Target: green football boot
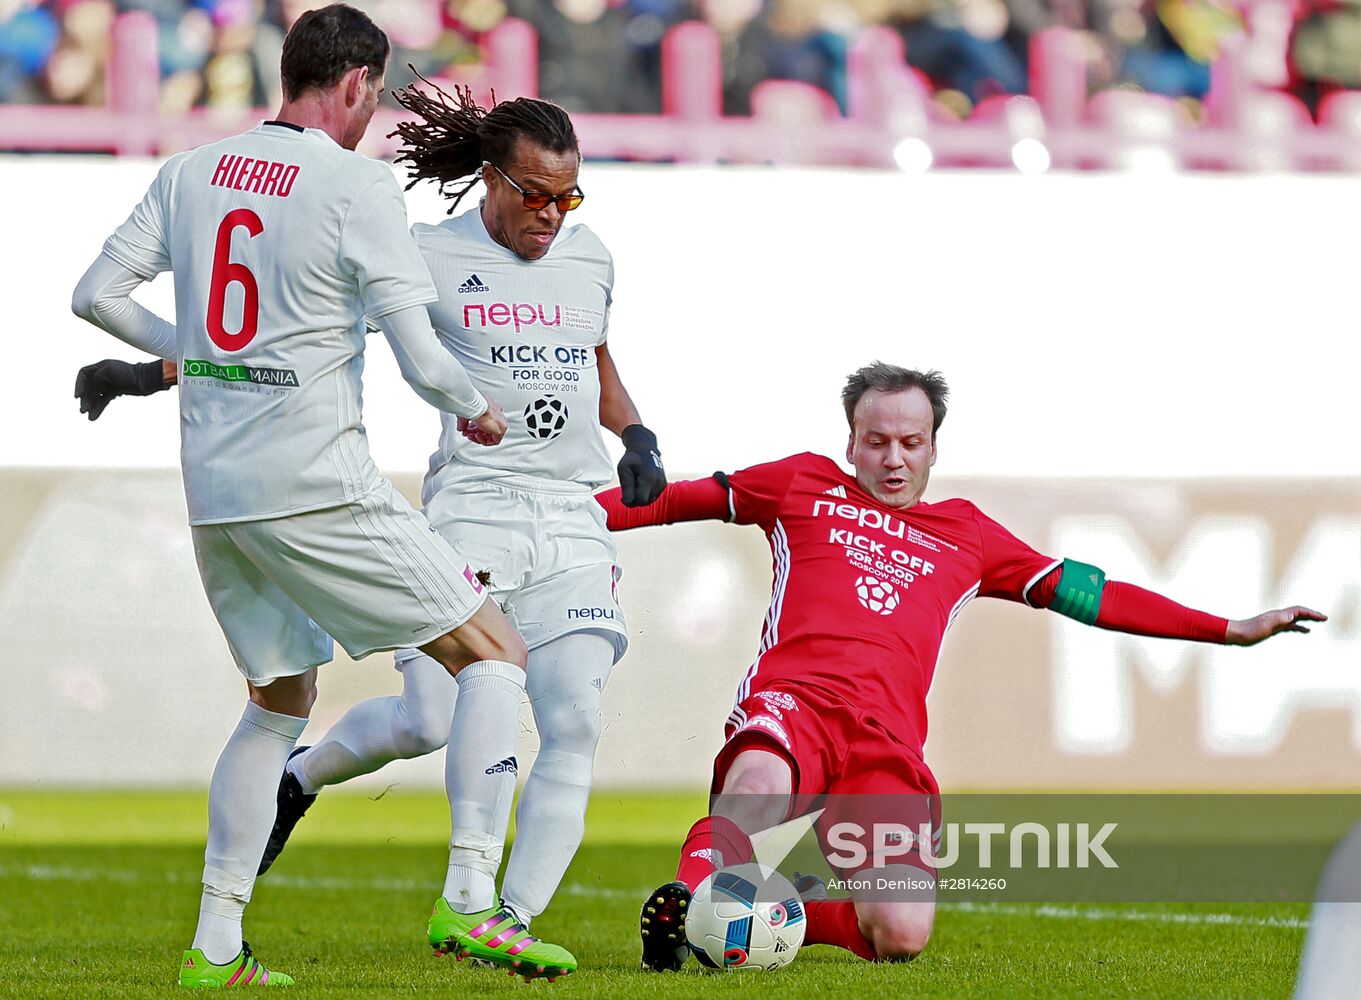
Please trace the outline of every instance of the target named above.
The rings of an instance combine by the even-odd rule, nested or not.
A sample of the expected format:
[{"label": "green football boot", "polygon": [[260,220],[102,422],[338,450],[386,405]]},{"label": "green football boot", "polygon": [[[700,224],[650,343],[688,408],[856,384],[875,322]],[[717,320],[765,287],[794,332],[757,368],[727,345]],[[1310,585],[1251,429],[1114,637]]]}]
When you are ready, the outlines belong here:
[{"label": "green football boot", "polygon": [[428,938],[437,955],[453,953],[458,960],[469,958],[491,963],[525,979],[545,978],[550,982],[577,970],[576,958],[566,949],[534,938],[510,911],[499,906],[468,914],[456,912],[442,896],[436,901],[428,925]]},{"label": "green football boot", "polygon": [[293,985],[294,980],[286,974],[266,969],[252,954],[249,944],[243,941],[241,953],[234,959],[223,965],[215,965],[209,962],[199,948],[185,950],[179,972],[179,985],[186,988],[203,989],[220,989],[250,986],[265,987],[281,987]]}]

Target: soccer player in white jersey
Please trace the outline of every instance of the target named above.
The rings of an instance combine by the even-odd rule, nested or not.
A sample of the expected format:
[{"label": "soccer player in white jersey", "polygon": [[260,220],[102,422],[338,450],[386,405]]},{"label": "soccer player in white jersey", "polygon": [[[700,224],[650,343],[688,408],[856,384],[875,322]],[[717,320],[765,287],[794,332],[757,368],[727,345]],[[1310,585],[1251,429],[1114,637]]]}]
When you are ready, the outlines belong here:
[{"label": "soccer player in white jersey", "polygon": [[[242,940],[241,920],[276,811],[275,788],[315,698],[316,666],[331,660],[333,636],[355,657],[397,648],[420,648],[458,679],[460,710],[449,735],[451,761],[501,760],[515,753],[515,722],[524,688],[525,646],[463,558],[379,476],[367,452],[360,416],[360,373],[367,315],[387,336],[407,380],[431,404],[468,420],[481,441],[494,444],[507,429],[501,410],[479,392],[432,332],[424,305],[437,299],[427,268],[406,230],[403,196],[388,166],[353,153],[377,105],[389,51],[388,39],[363,13],[339,3],[302,15],[286,38],[280,63],[285,100],[277,119],[243,134],[170,157],[129,219],[112,235],[75,290],[73,310],[129,344],[178,363],[184,480],[194,546],[205,590],[250,692],[244,715],[219,758],[209,789],[209,825],[198,930],[180,965],[180,984],[191,987],[278,986],[292,981],[263,967]],[[452,802],[495,800],[513,791],[513,774],[451,769],[447,788]],[[137,285],[168,269],[175,275],[176,322],[172,327],[129,297]],[[563,950],[536,941],[519,951],[531,974],[569,972]]]},{"label": "soccer player in white jersey", "polygon": [[[605,344],[613,281],[612,258],[586,226],[563,227],[564,213],[580,205],[578,142],[570,119],[561,108],[531,98],[504,102],[485,112],[464,92],[451,103],[410,88],[397,99],[418,117],[399,128],[413,178],[460,184],[453,205],[481,178],[488,189],[481,205],[437,226],[417,225],[413,230],[441,297],[430,308],[437,334],[481,389],[506,402],[511,429],[495,450],[471,444],[466,421],[448,418],[422,492],[432,524],[467,558],[522,633],[528,646],[528,686],[541,746],[523,793],[501,909],[494,885],[511,800],[455,806],[455,856],[445,897],[430,920],[431,943],[505,965],[515,960],[520,929],[546,908],[580,842],[600,724],[600,694],[628,639],[617,597],[616,551],[591,492],[611,478],[600,427],[621,434],[627,449],[619,468],[624,503],[645,506],[666,486],[654,435],[643,426]],[[431,658],[408,649],[396,657],[404,679],[402,696],[373,699],[353,707],[316,746],[294,756],[280,785],[276,823],[260,869],[266,871],[320,788],[444,746],[458,688]],[[82,370],[76,391],[93,420],[112,396],[165,388],[160,368],[105,361]],[[518,769],[513,753],[502,760],[450,761],[449,767]]]},{"label": "soccer player in white jersey", "polygon": [[[480,205],[438,225],[412,227],[441,297],[429,309],[438,336],[483,390],[494,393],[507,407],[509,431],[496,450],[476,447],[477,430],[448,415],[422,491],[427,518],[471,561],[528,645],[527,685],[541,744],[523,792],[501,902],[495,884],[511,802],[485,800],[455,812],[455,851],[445,898],[430,919],[430,944],[501,964],[514,957],[514,935],[547,907],[580,843],[600,729],[602,691],[628,640],[617,596],[617,552],[592,492],[612,478],[601,427],[620,435],[627,449],[618,471],[627,503],[650,504],[666,485],[656,443],[620,379],[607,345],[614,272],[610,254],[584,225],[564,226],[565,214],[581,204],[579,145],[570,117],[556,105],[523,97],[482,110],[465,89],[453,97],[409,88],[397,99],[414,117],[397,128],[413,183],[426,179],[455,186],[451,213],[480,177],[487,191]],[[427,656],[405,650],[397,658],[404,675],[403,697],[371,700],[352,709],[319,744],[294,760],[280,791],[280,815],[270,848],[281,848],[292,818],[321,787],[443,745],[450,711],[457,717],[468,708]],[[451,746],[449,767],[487,767],[485,760],[456,760]],[[518,768],[512,754],[503,766]]]}]

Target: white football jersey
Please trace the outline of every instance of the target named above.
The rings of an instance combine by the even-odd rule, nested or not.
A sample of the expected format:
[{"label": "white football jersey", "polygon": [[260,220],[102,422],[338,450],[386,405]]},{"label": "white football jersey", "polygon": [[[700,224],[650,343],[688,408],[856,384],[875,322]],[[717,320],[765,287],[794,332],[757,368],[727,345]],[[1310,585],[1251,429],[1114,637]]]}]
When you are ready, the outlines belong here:
[{"label": "white football jersey", "polygon": [[424,491],[427,498],[450,483],[492,479],[515,480],[527,487],[569,484],[591,490],[611,480],[613,469],[602,439],[599,418],[600,387],[595,349],[606,341],[614,275],[612,259],[600,240],[586,226],[564,226],[542,259],[526,261],[490,238],[478,208],[436,225],[417,224],[411,229],[439,290],[439,301],[428,309],[437,335],[463,366],[478,389],[503,405],[509,430],[500,444],[489,448],[470,443],[457,430],[454,416],[444,414],[440,448],[432,457]]},{"label": "white football jersey", "polygon": [[173,156],[165,163],[139,206],[106,243],[103,252],[148,280],[166,269],[174,273],[184,479],[191,525],[273,517],[350,503],[378,482],[361,419],[361,383],[366,315],[378,317],[437,299],[428,271],[407,230],[403,194],[388,165],[344,149],[321,131],[267,122],[249,132]]}]

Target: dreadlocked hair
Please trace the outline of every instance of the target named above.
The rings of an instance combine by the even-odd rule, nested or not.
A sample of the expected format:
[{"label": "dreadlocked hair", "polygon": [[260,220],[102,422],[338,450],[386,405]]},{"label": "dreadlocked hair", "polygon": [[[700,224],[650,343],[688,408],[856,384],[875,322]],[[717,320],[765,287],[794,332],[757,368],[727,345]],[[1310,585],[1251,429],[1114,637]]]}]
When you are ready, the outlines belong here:
[{"label": "dreadlocked hair", "polygon": [[480,107],[473,98],[471,87],[456,85],[452,95],[418,73],[418,77],[434,91],[432,95],[413,83],[393,94],[398,104],[416,118],[402,123],[387,137],[400,137],[401,143],[396,162],[406,164],[409,178],[407,191],[426,178],[437,182],[443,195],[450,186],[454,197],[447,214],[452,214],[468,191],[478,182],[482,162],[489,162],[500,169],[514,153],[517,141],[522,138],[541,148],[554,153],[579,152],[578,139],[568,114],[558,105],[527,97],[498,103],[493,90],[490,110]]}]

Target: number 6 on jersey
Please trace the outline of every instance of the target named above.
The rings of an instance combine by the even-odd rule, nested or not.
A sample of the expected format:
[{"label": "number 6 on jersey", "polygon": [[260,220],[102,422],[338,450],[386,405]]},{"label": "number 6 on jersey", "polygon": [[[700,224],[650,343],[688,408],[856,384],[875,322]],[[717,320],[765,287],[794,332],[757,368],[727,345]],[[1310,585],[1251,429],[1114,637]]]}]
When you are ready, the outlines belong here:
[{"label": "number 6 on jersey", "polygon": [[[255,277],[246,265],[230,261],[231,241],[234,229],[244,227],[251,239],[263,232],[263,225],[257,214],[249,209],[242,208],[231,211],[223,218],[217,232],[206,318],[207,331],[213,343],[225,351],[239,351],[248,345],[257,333],[259,296]],[[233,282],[242,286],[241,324],[237,333],[229,333],[225,326],[226,291]]]}]

